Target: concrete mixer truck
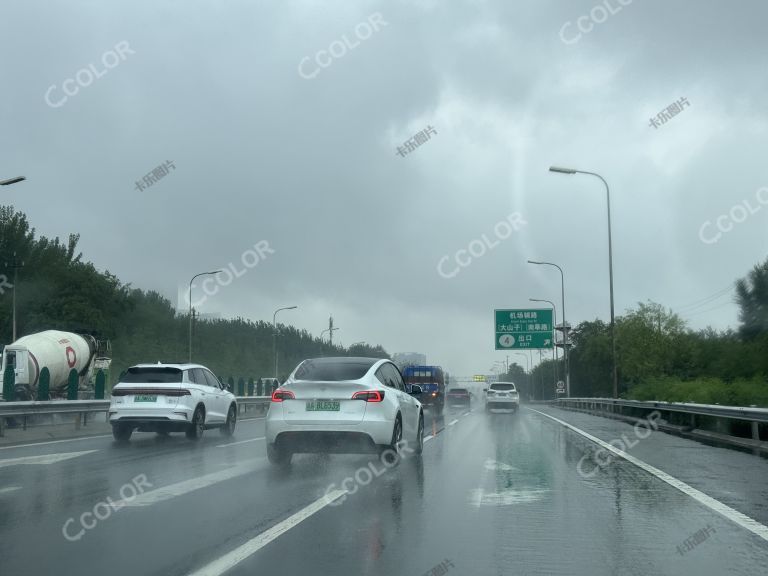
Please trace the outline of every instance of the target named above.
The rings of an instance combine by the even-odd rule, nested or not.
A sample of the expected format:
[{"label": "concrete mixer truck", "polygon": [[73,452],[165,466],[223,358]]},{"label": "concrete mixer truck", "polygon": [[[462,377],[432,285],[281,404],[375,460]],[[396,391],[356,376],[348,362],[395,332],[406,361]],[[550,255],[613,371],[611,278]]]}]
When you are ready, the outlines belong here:
[{"label": "concrete mixer truck", "polygon": [[104,361],[101,357],[109,348],[109,344],[97,340],[92,336],[54,330],[49,330],[25,336],[4,347],[2,355],[2,375],[8,366],[12,366],[15,374],[15,384],[16,400],[36,400],[40,373],[45,366],[50,371],[50,398],[65,397],[69,373],[72,368],[76,369],[79,376],[79,390],[89,389],[93,371],[99,360]]}]

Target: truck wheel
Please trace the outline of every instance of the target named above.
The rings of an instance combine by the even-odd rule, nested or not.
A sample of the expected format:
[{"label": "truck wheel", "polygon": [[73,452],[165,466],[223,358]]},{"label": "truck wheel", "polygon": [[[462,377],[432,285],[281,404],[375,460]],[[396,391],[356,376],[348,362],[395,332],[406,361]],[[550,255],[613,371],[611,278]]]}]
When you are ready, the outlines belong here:
[{"label": "truck wheel", "polygon": [[119,423],[112,425],[113,436],[116,441],[121,442],[128,442],[133,432],[133,428],[128,425]]},{"label": "truck wheel", "polygon": [[274,465],[282,466],[286,466],[290,464],[293,454],[283,449],[278,448],[275,444],[271,444],[267,443],[267,456],[270,463]]},{"label": "truck wheel", "polygon": [[228,413],[226,422],[223,427],[220,428],[220,433],[225,436],[230,437],[234,434],[236,424],[237,414],[235,406],[230,406]]},{"label": "truck wheel", "polygon": [[205,423],[205,415],[203,410],[201,407],[197,407],[193,415],[192,423],[187,427],[186,434],[187,438],[196,441],[201,439],[203,435]]}]

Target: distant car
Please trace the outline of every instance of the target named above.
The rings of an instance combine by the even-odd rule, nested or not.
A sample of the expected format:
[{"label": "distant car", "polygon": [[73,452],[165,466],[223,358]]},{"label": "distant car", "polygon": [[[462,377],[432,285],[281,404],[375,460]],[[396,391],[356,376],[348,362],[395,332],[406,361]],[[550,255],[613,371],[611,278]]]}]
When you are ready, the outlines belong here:
[{"label": "distant car", "polygon": [[413,385],[410,394],[406,392],[405,384],[397,367],[389,360],[373,358],[345,357],[307,359],[299,364],[283,385],[274,391],[266,419],[267,456],[271,463],[281,465],[289,464],[294,453],[357,453],[384,452],[389,449],[399,454],[404,446],[409,446],[418,455],[423,449],[424,419],[422,404],[412,396],[421,395],[421,386]]},{"label": "distant car", "polygon": [[462,388],[453,388],[448,391],[446,395],[447,399],[447,404],[450,406],[457,406],[469,408],[471,405],[471,398],[469,390]]},{"label": "distant car", "polygon": [[118,441],[128,441],[134,430],[156,432],[162,435],[184,431],[189,439],[197,440],[201,438],[205,429],[218,428],[227,437],[234,433],[238,411],[235,397],[208,368],[195,364],[158,364],[138,364],[122,374],[119,383],[112,389],[109,416],[114,438]]},{"label": "distant car", "polygon": [[514,383],[510,382],[493,382],[486,390],[486,413],[492,409],[510,409],[516,412],[519,408],[519,395]]}]

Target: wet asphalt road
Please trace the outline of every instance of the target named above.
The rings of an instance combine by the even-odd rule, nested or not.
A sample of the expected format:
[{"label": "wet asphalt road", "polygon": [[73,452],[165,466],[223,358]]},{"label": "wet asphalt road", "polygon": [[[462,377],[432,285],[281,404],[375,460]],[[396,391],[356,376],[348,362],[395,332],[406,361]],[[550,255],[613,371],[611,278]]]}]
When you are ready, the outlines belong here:
[{"label": "wet asphalt road", "polygon": [[[241,421],[231,441],[210,430],[198,445],[177,434],[165,439],[151,434],[136,434],[128,446],[116,446],[109,437],[0,449],[0,574],[154,575],[217,574],[232,564],[232,551],[243,550],[242,559],[226,574],[251,575],[268,571],[288,575],[355,575],[420,576],[445,561],[446,573],[471,575],[768,574],[768,541],[620,457],[597,467],[592,443],[542,414],[546,412],[606,441],[633,434],[632,426],[599,417],[534,406],[517,414],[446,411],[442,418],[427,416],[427,441],[422,458],[408,457],[391,470],[372,456],[297,456],[288,470],[273,469],[266,461],[263,420]],[[717,448],[655,432],[628,452],[764,524],[768,523],[768,461],[749,454]],[[703,528],[709,532],[699,544],[685,547],[684,542]],[[327,497],[343,486],[350,491],[329,504]],[[95,508],[101,520],[86,515],[84,531],[80,517]]]}]

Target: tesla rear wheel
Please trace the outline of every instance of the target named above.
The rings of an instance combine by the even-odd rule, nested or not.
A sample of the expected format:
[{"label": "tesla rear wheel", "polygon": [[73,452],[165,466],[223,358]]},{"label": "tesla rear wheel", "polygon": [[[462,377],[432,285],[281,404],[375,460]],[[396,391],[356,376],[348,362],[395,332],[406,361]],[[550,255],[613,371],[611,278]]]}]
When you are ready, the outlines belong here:
[{"label": "tesla rear wheel", "polygon": [[402,440],[402,436],[403,432],[401,415],[398,414],[395,420],[392,437],[390,444],[383,447],[381,451],[382,458],[391,459],[393,464],[399,462],[401,456],[400,449],[400,444]]},{"label": "tesla rear wheel", "polygon": [[278,447],[274,444],[267,444],[267,456],[270,463],[274,465],[286,466],[291,463],[292,453]]},{"label": "tesla rear wheel", "polygon": [[421,455],[423,451],[424,439],[424,421],[423,414],[420,414],[419,419],[417,430],[417,436],[415,452],[417,455]]},{"label": "tesla rear wheel", "polygon": [[220,430],[221,434],[230,438],[234,433],[236,425],[237,414],[234,406],[230,406],[228,413],[226,422],[224,426]]},{"label": "tesla rear wheel", "polygon": [[192,422],[186,430],[186,434],[187,438],[197,441],[201,439],[203,435],[205,423],[205,415],[203,409],[198,406],[195,411],[193,417]]}]

